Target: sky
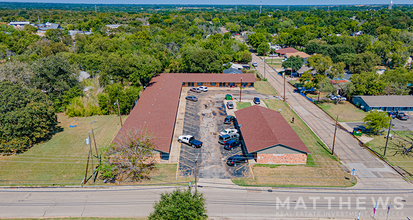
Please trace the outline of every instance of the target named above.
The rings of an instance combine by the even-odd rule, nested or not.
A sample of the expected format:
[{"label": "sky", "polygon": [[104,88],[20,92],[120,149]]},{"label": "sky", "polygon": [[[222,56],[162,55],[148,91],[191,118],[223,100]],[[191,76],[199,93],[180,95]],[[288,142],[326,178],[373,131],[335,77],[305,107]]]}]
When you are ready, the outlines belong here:
[{"label": "sky", "polygon": [[[76,3],[99,4],[192,4],[225,5],[259,5],[260,0],[253,0],[255,1],[247,0],[207,0],[209,1],[201,0],[152,0],[150,1],[134,0],[72,0],[10,0],[6,2],[33,2],[56,3]],[[390,0],[311,0],[313,1],[303,0],[262,0],[262,5],[308,5],[343,5],[364,4],[362,5],[371,4],[389,4]],[[413,0],[393,0],[394,4],[413,4]]]}]

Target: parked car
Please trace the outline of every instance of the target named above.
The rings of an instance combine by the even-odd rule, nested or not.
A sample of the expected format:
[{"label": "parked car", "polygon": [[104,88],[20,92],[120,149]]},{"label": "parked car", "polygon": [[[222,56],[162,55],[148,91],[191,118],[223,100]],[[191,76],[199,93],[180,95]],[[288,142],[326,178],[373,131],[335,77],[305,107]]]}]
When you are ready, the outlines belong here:
[{"label": "parked car", "polygon": [[397,114],[397,118],[400,120],[408,120],[409,118],[410,117],[403,112],[398,112]]},{"label": "parked car", "polygon": [[190,91],[193,92],[199,93],[202,91],[197,87],[193,87],[195,88],[191,88]]},{"label": "parked car", "polygon": [[225,129],[221,131],[220,134],[221,135],[230,134],[234,133],[238,133],[238,130],[236,129]]},{"label": "parked car", "polygon": [[388,112],[389,116],[393,119],[397,118],[396,117],[396,113],[392,112]]},{"label": "parked car", "polygon": [[257,62],[253,62],[252,65],[252,66],[257,67],[258,66]]},{"label": "parked car", "polygon": [[331,94],[328,96],[330,99],[331,100],[337,100],[337,97]]},{"label": "parked car", "polygon": [[229,109],[233,109],[234,107],[233,102],[232,101],[228,101],[227,104],[227,108]]},{"label": "parked car", "polygon": [[227,116],[224,121],[224,124],[231,124],[234,120],[235,122],[235,116]]},{"label": "parked car", "polygon": [[226,142],[224,146],[224,149],[227,150],[231,150],[236,147],[240,146],[241,142],[237,140],[231,140],[227,142]]},{"label": "parked car", "polygon": [[240,163],[247,163],[248,161],[248,159],[244,156],[239,155],[235,155],[230,157],[229,157],[226,162],[228,166],[235,166]]},{"label": "parked car", "polygon": [[197,148],[203,147],[202,146],[202,142],[197,140],[191,135],[183,135],[178,137],[178,142],[183,143],[185,143],[191,146],[193,146]]},{"label": "parked car", "polygon": [[253,103],[254,102],[256,104],[260,104],[260,99],[258,97],[254,97]]},{"label": "parked car", "polygon": [[201,91],[206,92],[208,91],[208,87],[205,86],[201,86],[197,88]]},{"label": "parked car", "polygon": [[219,138],[218,143],[223,144],[224,144],[229,141],[232,140],[239,140],[239,134],[237,133],[234,133],[230,134],[220,135]]},{"label": "parked car", "polygon": [[186,98],[187,100],[197,102],[198,101],[197,97],[193,96],[187,96]]}]

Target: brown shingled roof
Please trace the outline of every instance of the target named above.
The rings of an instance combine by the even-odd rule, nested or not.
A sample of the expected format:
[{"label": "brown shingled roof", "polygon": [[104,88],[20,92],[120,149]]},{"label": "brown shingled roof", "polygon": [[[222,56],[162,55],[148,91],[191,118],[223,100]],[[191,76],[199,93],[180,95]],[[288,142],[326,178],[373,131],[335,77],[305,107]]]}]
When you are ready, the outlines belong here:
[{"label": "brown shingled roof", "polygon": [[215,83],[224,82],[240,82],[241,76],[242,78],[243,83],[251,83],[256,81],[255,78],[254,74],[222,74],[200,73],[187,73],[177,74],[173,73],[169,75],[174,75],[176,79],[182,80],[180,81],[183,82],[217,82]]},{"label": "brown shingled roof", "polygon": [[169,152],[172,139],[176,116],[181,90],[182,82],[178,80],[174,77],[168,74],[162,74],[159,76],[153,77],[150,83],[142,94],[136,105],[126,120],[123,126],[116,136],[113,142],[120,142],[125,133],[132,129],[136,129],[138,132],[148,130],[146,131],[155,138],[151,141],[155,145],[155,149],[164,152]]},{"label": "brown shingled roof", "polygon": [[242,75],[244,83],[255,82],[255,78],[254,74],[239,74],[235,75],[221,74],[172,74],[164,73],[152,78],[136,105],[126,120],[123,126],[116,136],[113,142],[121,142],[123,137],[131,130],[134,129],[147,132],[155,138],[152,141],[156,150],[163,152],[168,153],[170,150],[179,102],[181,92],[182,82],[239,82]]},{"label": "brown shingled roof", "polygon": [[274,51],[279,54],[293,53],[300,52],[294,48],[290,47],[286,48],[285,48]]},{"label": "brown shingled roof", "polygon": [[281,114],[275,111],[256,105],[234,112],[238,122],[241,126],[241,133],[245,143],[248,153],[255,152],[279,144],[307,153],[311,153]]}]

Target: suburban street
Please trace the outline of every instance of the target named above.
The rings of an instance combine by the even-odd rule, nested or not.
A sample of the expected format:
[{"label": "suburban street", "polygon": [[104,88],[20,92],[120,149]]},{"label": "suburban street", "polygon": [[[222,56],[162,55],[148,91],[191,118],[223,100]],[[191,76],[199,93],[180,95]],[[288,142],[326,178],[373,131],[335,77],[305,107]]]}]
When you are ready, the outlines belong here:
[{"label": "suburban street", "polygon": [[[308,218],[328,218],[355,219],[361,210],[361,219],[372,219],[375,201],[379,201],[375,219],[386,219],[388,203],[392,200],[392,205],[389,219],[405,219],[413,216],[413,190],[359,189],[316,189],[294,188],[246,188],[233,185],[229,179],[200,179],[198,191],[204,193],[207,203],[207,209],[210,219],[243,219]],[[148,216],[152,209],[153,203],[160,198],[160,193],[172,190],[176,187],[160,186],[119,186],[121,187],[101,188],[18,188],[0,189],[0,218],[19,218],[62,217],[66,216],[77,217],[133,217]]]},{"label": "suburban street", "polygon": [[[377,188],[400,189],[413,187],[409,183],[405,182],[393,169],[374,156],[366,149],[359,145],[358,141],[351,136],[347,131],[338,128],[335,144],[335,152],[339,157],[340,160],[349,170],[356,169],[356,174],[359,179],[356,188]],[[285,93],[286,100],[291,107],[322,141],[327,146],[332,150],[335,123],[331,118],[315,105],[302,96],[298,93],[294,93],[294,87],[287,83],[285,85]],[[266,77],[268,81],[277,91],[282,98],[284,95],[284,87],[283,78],[266,63],[264,75],[264,61],[253,53],[253,61],[258,63],[257,69],[261,75]]]}]

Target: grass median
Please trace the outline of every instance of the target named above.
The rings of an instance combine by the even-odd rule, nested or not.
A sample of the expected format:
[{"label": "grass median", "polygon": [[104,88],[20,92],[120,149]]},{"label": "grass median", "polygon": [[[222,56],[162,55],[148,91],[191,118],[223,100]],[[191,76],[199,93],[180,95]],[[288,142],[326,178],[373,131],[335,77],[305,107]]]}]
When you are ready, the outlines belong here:
[{"label": "grass median", "polygon": [[[289,108],[287,104],[279,100],[263,100],[269,108],[275,110],[281,109],[281,114],[290,124],[293,129],[311,152],[308,156],[306,165],[270,165],[256,164],[252,167],[254,178],[239,178],[233,179],[233,183],[244,186],[257,186],[280,187],[347,187],[352,186],[356,183],[351,183],[351,175],[343,170],[340,164],[328,149],[299,117]],[[292,116],[295,118],[295,122],[291,123]]]},{"label": "grass median", "polygon": [[[96,116],[81,118],[69,118],[63,114],[58,114],[59,125],[64,129],[61,132],[54,134],[52,138],[46,142],[34,146],[22,154],[7,156],[0,156],[0,185],[15,186],[46,186],[55,185],[59,186],[72,185],[79,185],[84,178],[89,149],[89,145],[86,145],[85,139],[88,137],[88,132],[93,128],[99,154],[103,148],[110,144],[120,128],[119,121],[119,117],[115,115],[103,116]],[[176,164],[157,164],[151,174],[151,180],[139,182],[138,184],[163,184],[176,182]],[[88,175],[92,174],[92,166],[89,164]],[[96,167],[98,163],[98,159],[94,158],[93,162]],[[105,184],[101,181],[97,181],[96,184]],[[69,125],[76,125],[76,127],[69,128]],[[89,181],[88,184],[93,184],[93,181]],[[123,120],[127,117],[123,115]]]},{"label": "grass median", "polygon": [[274,95],[278,95],[278,94],[274,88],[270,85],[268,81],[257,81],[254,83],[254,87],[256,91],[262,94]]},{"label": "grass median", "polygon": [[336,119],[338,114],[339,120],[339,122],[362,122],[364,118],[367,114],[366,112],[360,109],[359,109],[349,102],[347,101],[342,101],[337,104],[337,105],[332,101],[321,101],[316,104],[320,107],[325,111],[331,116]]},{"label": "grass median", "polygon": [[[408,137],[413,138],[412,132],[408,131],[390,131],[394,138],[389,139],[386,151],[386,155],[384,157],[389,163],[402,169],[406,173],[406,177],[413,181],[413,150],[405,155],[404,151],[412,146],[412,144],[405,141],[406,140],[412,141]],[[383,157],[384,153],[386,142],[387,131],[380,135],[370,135],[370,137],[374,139],[365,144]]]},{"label": "grass median", "polygon": [[252,106],[253,105],[249,102],[238,102],[236,103],[237,109],[238,110]]}]

